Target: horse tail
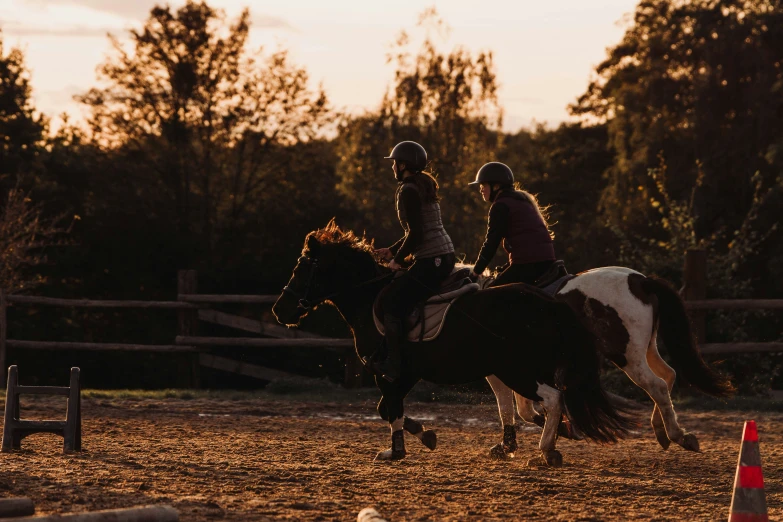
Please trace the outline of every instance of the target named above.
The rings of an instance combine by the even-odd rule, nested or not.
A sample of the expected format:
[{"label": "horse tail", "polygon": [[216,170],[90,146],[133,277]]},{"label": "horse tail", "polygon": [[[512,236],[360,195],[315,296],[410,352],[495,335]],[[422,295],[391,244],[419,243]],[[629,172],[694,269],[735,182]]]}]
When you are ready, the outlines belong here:
[{"label": "horse tail", "polygon": [[565,348],[565,365],[558,373],[555,384],[562,390],[566,414],[572,425],[588,439],[600,443],[613,443],[627,435],[630,429],[638,425],[628,414],[630,410],[614,403],[609,398],[600,383],[600,362],[596,338],[581,323],[573,310],[566,303],[558,303],[558,325]]},{"label": "horse tail", "polygon": [[644,280],[643,285],[644,290],[655,295],[658,299],[659,323],[659,333],[675,365],[686,381],[705,393],[718,397],[730,396],[735,390],[730,381],[717,373],[708,366],[702,358],[697,348],[683,300],[673,288],[662,279],[648,277]]}]

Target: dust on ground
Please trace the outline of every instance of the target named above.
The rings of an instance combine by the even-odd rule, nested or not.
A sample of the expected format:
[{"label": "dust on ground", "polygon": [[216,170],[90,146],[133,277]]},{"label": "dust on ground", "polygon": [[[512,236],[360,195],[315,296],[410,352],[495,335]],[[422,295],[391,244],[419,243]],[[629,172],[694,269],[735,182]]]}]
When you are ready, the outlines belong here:
[{"label": "dust on ground", "polygon": [[[759,428],[770,520],[782,519],[783,455],[782,412],[679,410],[680,423],[700,439],[702,453],[690,453],[675,445],[665,452],[656,443],[645,412],[642,427],[628,439],[610,447],[562,440],[557,444],[565,459],[563,468],[546,468],[538,457],[539,429],[527,426],[520,430],[517,458],[501,462],[488,459],[489,448],[502,438],[494,406],[409,402],[405,412],[438,432],[438,448],[431,453],[415,438],[406,434],[407,458],[397,462],[373,462],[375,454],[389,445],[389,427],[377,417],[371,398],[337,402],[269,396],[230,398],[100,397],[83,398],[83,452],[62,455],[62,439],[51,435],[33,435],[22,441],[22,450],[0,455],[0,497],[28,496],[34,500],[38,513],[63,513],[151,504],[170,504],[179,510],[182,521],[253,520],[353,521],[362,508],[371,506],[393,521],[530,520],[719,520],[727,518],[744,419],[756,419]],[[22,398],[23,418],[64,418],[64,402],[48,397]]]}]

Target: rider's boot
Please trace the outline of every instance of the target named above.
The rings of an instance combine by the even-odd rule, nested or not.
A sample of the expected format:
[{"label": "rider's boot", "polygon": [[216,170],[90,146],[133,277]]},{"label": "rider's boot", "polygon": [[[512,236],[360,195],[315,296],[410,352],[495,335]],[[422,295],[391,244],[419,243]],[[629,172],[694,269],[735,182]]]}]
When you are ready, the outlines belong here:
[{"label": "rider's boot", "polygon": [[374,371],[388,381],[392,382],[398,379],[400,375],[401,359],[401,345],[404,340],[403,338],[404,332],[402,321],[398,318],[389,314],[384,314],[384,327],[387,351],[386,359],[381,361],[375,360],[372,367]]}]

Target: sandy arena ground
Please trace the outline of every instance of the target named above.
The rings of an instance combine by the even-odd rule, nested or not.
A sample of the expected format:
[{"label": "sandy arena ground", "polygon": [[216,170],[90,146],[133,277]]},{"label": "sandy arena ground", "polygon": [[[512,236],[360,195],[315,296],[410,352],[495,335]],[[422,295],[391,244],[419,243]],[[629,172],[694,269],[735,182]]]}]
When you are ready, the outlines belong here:
[{"label": "sandy arena ground", "polygon": [[[392,521],[525,520],[643,520],[710,521],[727,519],[743,421],[750,417],[758,420],[770,520],[783,520],[783,441],[781,413],[679,411],[682,424],[699,437],[703,453],[689,453],[674,445],[666,453],[658,446],[646,421],[639,433],[615,446],[603,447],[582,442],[558,441],[566,464],[560,469],[545,468],[537,458],[538,428],[525,428],[520,434],[520,448],[514,460],[499,462],[488,459],[488,450],[501,436],[495,408],[488,405],[459,405],[409,402],[406,412],[437,431],[440,445],[431,453],[414,438],[406,434],[408,457],[400,462],[372,462],[376,452],[389,446],[388,428],[375,414],[374,403],[365,398],[348,404],[302,401],[273,396],[232,400],[206,399],[83,398],[83,453],[63,456],[61,439],[47,434],[25,438],[20,452],[0,455],[0,497],[27,496],[33,498],[39,513],[62,513],[160,503],[176,506],[183,521],[231,520],[254,521],[272,520],[353,521],[361,508],[372,506]],[[53,398],[33,397],[22,401],[23,418],[64,418],[64,403]]]}]

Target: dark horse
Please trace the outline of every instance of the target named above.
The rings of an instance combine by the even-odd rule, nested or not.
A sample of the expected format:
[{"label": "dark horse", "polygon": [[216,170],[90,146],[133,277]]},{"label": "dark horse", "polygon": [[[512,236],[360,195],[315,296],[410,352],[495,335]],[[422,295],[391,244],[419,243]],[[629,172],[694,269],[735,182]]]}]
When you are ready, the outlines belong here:
[{"label": "dark horse", "polygon": [[[423,343],[407,343],[403,349],[403,365],[400,379],[392,383],[375,379],[383,395],[377,407],[380,416],[391,424],[392,448],[378,453],[378,460],[402,459],[405,455],[403,428],[417,436],[432,450],[435,445],[434,432],[425,437],[420,424],[404,416],[403,399],[418,381],[423,379],[440,384],[458,384],[476,380],[493,374],[515,392],[528,399],[542,402],[548,414],[539,446],[547,465],[561,465],[562,457],[554,445],[562,412],[586,438],[601,443],[610,443],[625,435],[633,423],[610,403],[600,385],[596,342],[568,305],[554,300],[525,285],[508,285],[462,296],[453,306],[437,339]],[[370,356],[381,344],[383,339],[376,329],[372,315],[373,302],[388,280],[389,269],[375,259],[371,244],[331,223],[327,227],[310,233],[289,282],[273,307],[273,312],[280,323],[293,326],[317,304],[327,302],[336,307],[352,330],[359,357]]]}]

